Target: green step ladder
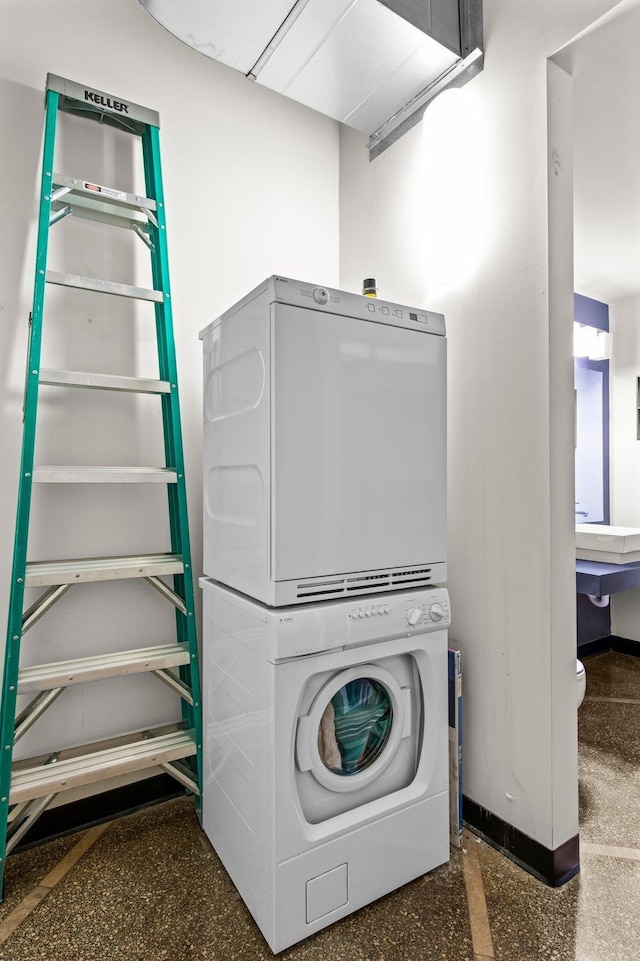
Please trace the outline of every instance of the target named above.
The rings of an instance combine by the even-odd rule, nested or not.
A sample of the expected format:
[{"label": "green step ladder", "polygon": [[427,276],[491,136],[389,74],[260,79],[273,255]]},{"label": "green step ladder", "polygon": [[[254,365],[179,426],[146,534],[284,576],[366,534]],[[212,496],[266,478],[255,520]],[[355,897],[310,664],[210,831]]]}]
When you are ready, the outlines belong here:
[{"label": "green step ladder", "polygon": [[[201,705],[192,572],[174,339],[159,141],[159,118],[156,112],[98,90],[49,74],[46,89],[46,112],[33,305],[30,324],[24,407],[24,427],[2,696],[0,779],[0,889],[6,857],[60,792],[117,776],[160,766],[196,797],[196,810],[200,816],[201,757]],[[27,551],[32,488],[37,483],[166,483],[167,487],[171,553],[28,562]],[[156,468],[34,466],[39,384],[70,388],[159,395],[163,421],[165,466]],[[175,607],[176,637],[160,646],[85,657],[20,668],[21,641],[26,632],[75,584],[142,577]],[[46,284],[55,284],[154,303],[160,379],[48,369],[40,367]],[[69,685],[151,671],[181,697],[182,721],[58,752],[52,755],[13,762],[13,746]],[[51,227],[70,215],[134,231],[150,250],[153,290],[47,269],[48,238]],[[54,148],[59,110],[115,127],[141,139],[146,197],[54,172]],[[25,588],[42,589],[37,601],[24,611]],[[16,718],[17,695],[27,695],[28,703]]]}]

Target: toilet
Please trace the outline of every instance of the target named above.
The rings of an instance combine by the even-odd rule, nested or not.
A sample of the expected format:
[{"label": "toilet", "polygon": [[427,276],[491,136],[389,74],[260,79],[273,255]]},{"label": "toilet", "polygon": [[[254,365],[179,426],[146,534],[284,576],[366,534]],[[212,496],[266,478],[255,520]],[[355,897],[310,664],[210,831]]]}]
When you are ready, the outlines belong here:
[{"label": "toilet", "polygon": [[576,662],[577,676],[577,707],[579,708],[583,701],[586,689],[586,672],[584,666],[578,658]]}]

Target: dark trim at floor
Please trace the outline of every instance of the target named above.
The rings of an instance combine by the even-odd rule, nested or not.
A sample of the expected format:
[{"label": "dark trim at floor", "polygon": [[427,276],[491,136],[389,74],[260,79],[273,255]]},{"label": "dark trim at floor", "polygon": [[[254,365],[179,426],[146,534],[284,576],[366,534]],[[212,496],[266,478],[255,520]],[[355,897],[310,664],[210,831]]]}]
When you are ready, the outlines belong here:
[{"label": "dark trim at floor", "polygon": [[612,643],[611,649],[616,652],[630,655],[640,657],[640,641],[625,638],[614,635],[611,635],[609,639]]},{"label": "dark trim at floor", "polygon": [[174,778],[167,774],[163,774],[133,783],[119,788],[73,802],[45,811],[34,825],[17,845],[14,851],[19,852],[62,836],[81,831],[105,822],[163,802],[184,795],[186,791],[179,786]]},{"label": "dark trim at floor", "polygon": [[463,796],[463,809],[465,825],[488,843],[528,872],[551,887],[560,887],[577,874],[580,869],[579,854],[579,838],[577,834],[555,850],[548,849],[466,796]]},{"label": "dark trim at floor", "polygon": [[578,646],[577,652],[579,658],[586,658],[613,651],[614,652],[640,657],[640,641],[633,640],[614,635],[609,635],[585,643]]}]

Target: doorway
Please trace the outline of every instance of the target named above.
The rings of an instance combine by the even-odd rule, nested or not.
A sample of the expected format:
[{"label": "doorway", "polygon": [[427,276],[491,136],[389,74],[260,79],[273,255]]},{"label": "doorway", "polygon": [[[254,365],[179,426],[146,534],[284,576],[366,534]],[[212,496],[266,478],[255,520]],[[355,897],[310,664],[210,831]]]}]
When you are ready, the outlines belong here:
[{"label": "doorway", "polygon": [[[607,358],[579,362],[576,385],[582,396],[576,420],[576,522],[593,526],[611,558],[577,562],[578,656],[584,659],[587,677],[586,695],[578,716],[579,810],[582,873],[588,878],[598,871],[597,860],[607,857],[617,884],[624,885],[629,862],[640,859],[640,784],[637,774],[640,758],[640,556],[627,564],[623,551],[615,561],[612,541],[601,540],[619,527],[640,530],[640,432],[638,428],[640,353],[640,125],[636,91],[640,88],[637,48],[640,35],[640,2],[624,1],[550,59],[549,88],[564,104],[554,118],[565,125],[560,133],[550,125],[550,253],[552,282],[557,283],[550,302],[567,306],[570,290],[585,302],[599,305],[608,315],[610,347]],[[556,309],[551,322],[567,334],[567,314]],[[590,616],[591,637],[580,636],[581,627]],[[588,574],[592,588],[586,589],[582,577]]]}]

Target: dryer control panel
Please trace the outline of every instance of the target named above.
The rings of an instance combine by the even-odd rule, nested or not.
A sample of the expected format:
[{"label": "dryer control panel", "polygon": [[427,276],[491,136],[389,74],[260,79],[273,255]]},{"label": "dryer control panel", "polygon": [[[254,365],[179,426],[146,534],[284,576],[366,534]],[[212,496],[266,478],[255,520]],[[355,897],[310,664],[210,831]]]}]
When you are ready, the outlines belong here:
[{"label": "dryer control panel", "polygon": [[288,278],[276,276],[269,279],[273,286],[274,300],[295,306],[320,307],[330,313],[342,314],[368,321],[404,327],[442,336],[446,333],[444,316],[439,313],[386,301],[336,289],[306,283]]}]

